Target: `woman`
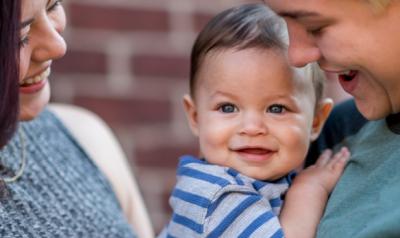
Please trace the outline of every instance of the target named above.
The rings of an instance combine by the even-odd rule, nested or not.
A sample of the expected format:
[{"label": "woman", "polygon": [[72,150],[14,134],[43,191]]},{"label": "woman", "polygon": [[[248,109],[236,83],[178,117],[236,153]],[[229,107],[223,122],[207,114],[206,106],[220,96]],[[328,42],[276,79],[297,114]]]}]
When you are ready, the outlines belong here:
[{"label": "woman", "polygon": [[288,57],[293,65],[300,66],[317,61],[322,69],[330,73],[335,73],[343,89],[353,96],[354,100],[341,105],[333,112],[331,120],[327,124],[324,135],[319,142],[320,149],[327,146],[347,145],[352,153],[352,157],[342,177],[330,198],[318,231],[317,237],[400,237],[400,210],[398,203],[400,196],[399,182],[400,178],[398,171],[400,167],[400,64],[398,58],[400,54],[400,1],[380,0],[295,0],[264,0],[268,5],[285,19],[288,27],[290,43]]},{"label": "woman", "polygon": [[[47,109],[50,94],[49,81],[50,69],[53,61],[63,56],[66,50],[66,45],[61,35],[65,27],[65,16],[60,0],[2,0],[0,13],[1,51],[6,51],[3,46],[10,46],[5,54],[1,54],[0,64],[2,99],[0,106],[1,136],[4,145],[0,153],[1,159],[0,237],[135,237],[135,232],[142,237],[152,237],[152,232],[144,208],[135,183],[129,171],[122,152],[111,133],[104,123],[91,113],[74,107],[57,105]],[[7,112],[17,112],[19,95],[19,123],[14,136],[10,139],[17,117],[8,116]],[[99,168],[108,176],[111,186],[101,172]]]}]

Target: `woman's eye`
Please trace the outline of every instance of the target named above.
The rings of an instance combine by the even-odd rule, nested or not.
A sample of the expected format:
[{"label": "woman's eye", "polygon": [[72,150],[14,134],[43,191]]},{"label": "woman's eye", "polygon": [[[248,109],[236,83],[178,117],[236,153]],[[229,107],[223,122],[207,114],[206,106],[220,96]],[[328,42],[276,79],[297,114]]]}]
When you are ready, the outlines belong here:
[{"label": "woman's eye", "polygon": [[286,109],[285,106],[277,104],[275,104],[271,106],[267,109],[268,112],[273,113],[281,113],[285,112]]},{"label": "woman's eye", "polygon": [[219,111],[223,112],[224,113],[232,113],[237,111],[237,109],[235,105],[231,104],[224,104],[219,107]]},{"label": "woman's eye", "polygon": [[21,38],[19,43],[20,45],[20,47],[24,47],[24,46],[28,45],[29,41],[29,36],[25,36]]},{"label": "woman's eye", "polygon": [[48,7],[47,10],[49,12],[53,11],[60,5],[62,4],[60,3],[64,0],[56,0],[53,4]]}]

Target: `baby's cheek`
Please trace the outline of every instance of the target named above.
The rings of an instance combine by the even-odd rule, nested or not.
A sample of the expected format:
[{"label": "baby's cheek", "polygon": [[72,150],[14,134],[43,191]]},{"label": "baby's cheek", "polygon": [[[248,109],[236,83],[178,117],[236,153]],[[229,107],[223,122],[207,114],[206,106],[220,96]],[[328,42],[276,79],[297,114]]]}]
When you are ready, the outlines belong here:
[{"label": "baby's cheek", "polygon": [[298,127],[292,127],[291,130],[286,132],[286,142],[285,142],[288,148],[290,153],[298,154],[298,156],[303,157],[305,157],[310,143],[310,132],[306,131],[305,127],[300,126]]}]

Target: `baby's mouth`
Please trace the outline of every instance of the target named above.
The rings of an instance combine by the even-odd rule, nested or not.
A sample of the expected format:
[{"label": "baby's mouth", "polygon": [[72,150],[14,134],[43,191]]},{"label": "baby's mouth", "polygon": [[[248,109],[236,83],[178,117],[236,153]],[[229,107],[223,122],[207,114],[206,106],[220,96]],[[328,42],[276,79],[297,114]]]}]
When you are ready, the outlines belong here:
[{"label": "baby's mouth", "polygon": [[243,148],[236,151],[239,151],[237,152],[249,154],[261,155],[266,154],[271,152],[271,151],[266,149],[260,148]]},{"label": "baby's mouth", "polygon": [[245,147],[243,148],[239,148],[235,150],[237,154],[238,153],[240,155],[241,159],[251,163],[259,163],[265,161],[267,161],[271,159],[274,152],[272,150],[260,147]]}]

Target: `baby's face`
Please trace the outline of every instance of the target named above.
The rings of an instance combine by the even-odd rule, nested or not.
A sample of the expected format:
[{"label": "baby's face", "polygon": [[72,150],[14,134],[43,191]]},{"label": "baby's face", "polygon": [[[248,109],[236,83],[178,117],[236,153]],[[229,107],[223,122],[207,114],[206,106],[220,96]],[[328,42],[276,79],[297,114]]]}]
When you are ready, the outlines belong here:
[{"label": "baby's face", "polygon": [[258,179],[276,179],[284,175],[301,165],[306,155],[311,138],[315,104],[315,95],[311,80],[295,76],[295,72],[290,67],[284,54],[276,50],[246,49],[244,50],[220,50],[207,55],[199,71],[196,89],[196,99],[191,102],[193,114],[188,113],[189,118],[193,132],[199,137],[200,148],[203,156],[211,163],[233,168],[246,175]]}]

